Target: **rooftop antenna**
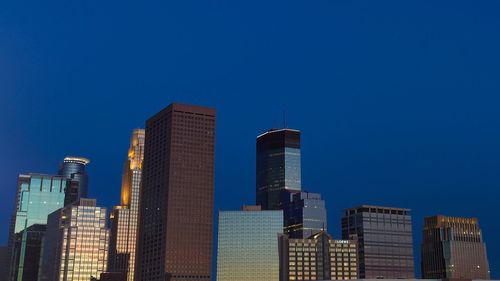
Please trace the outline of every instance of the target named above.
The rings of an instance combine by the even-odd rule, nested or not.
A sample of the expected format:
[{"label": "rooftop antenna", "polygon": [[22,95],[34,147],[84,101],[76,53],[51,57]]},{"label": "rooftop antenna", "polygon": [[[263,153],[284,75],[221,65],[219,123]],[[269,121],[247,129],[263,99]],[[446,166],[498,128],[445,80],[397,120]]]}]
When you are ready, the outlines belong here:
[{"label": "rooftop antenna", "polygon": [[283,126],[286,130],[287,127],[286,122],[286,111],[283,111]]}]

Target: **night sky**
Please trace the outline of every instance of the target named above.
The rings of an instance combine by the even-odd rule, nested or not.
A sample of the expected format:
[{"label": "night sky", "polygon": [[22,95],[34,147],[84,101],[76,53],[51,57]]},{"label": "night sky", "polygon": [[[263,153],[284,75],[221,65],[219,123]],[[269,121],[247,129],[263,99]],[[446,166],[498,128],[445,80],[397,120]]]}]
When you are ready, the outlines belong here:
[{"label": "night sky", "polygon": [[248,1],[220,0],[194,1],[133,1],[20,1],[0,2],[0,178],[0,243],[6,243],[10,216],[14,202],[17,174],[31,172],[56,173],[59,163],[68,154],[89,157],[90,196],[98,198],[98,204],[109,207],[119,203],[122,166],[126,156],[132,128],[144,126],[145,120],[173,101],[215,107],[217,112],[216,179],[216,209],[235,209],[255,201],[255,137],[269,127],[282,126],[285,111],[287,126],[302,130],[302,177],[304,190],[321,193],[327,202],[330,232],[339,239],[341,210],[361,203],[412,208],[416,263],[419,272],[421,231],[424,217],[437,214],[478,217],[486,240],[493,277],[500,278],[500,225],[497,212],[500,193],[500,1]]}]

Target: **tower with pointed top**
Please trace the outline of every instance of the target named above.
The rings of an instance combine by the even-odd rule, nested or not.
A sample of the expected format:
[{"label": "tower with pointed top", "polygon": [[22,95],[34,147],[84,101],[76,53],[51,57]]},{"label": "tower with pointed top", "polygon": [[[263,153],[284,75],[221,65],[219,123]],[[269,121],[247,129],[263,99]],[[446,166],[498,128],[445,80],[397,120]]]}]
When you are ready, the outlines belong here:
[{"label": "tower with pointed top", "polygon": [[111,222],[110,246],[109,251],[108,268],[110,272],[121,272],[127,274],[127,280],[130,281],[134,280],[135,266],[136,244],[137,238],[140,186],[142,175],[142,164],[144,156],[145,129],[134,129],[131,136],[130,145],[124,167],[122,178],[121,204],[114,207],[110,216]]}]

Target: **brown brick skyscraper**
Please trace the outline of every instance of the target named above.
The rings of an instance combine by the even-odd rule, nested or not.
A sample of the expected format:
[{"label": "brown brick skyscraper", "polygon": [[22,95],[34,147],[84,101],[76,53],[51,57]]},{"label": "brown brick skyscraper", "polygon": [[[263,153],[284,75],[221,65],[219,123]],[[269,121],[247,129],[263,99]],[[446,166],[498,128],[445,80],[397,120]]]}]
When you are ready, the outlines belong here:
[{"label": "brown brick skyscraper", "polygon": [[189,105],[172,104],[146,121],[146,136],[140,204],[140,221],[135,281],[178,281],[211,281],[211,255],[214,181],[215,110],[208,108]]}]

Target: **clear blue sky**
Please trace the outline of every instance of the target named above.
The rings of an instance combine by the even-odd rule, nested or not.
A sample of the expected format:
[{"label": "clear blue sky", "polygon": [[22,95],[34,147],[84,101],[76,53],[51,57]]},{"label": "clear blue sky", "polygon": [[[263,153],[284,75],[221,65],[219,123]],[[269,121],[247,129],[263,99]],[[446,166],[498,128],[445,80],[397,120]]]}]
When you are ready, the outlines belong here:
[{"label": "clear blue sky", "polygon": [[493,276],[500,278],[500,226],[497,209],[500,195],[500,1],[250,1],[218,0],[196,1],[64,1],[20,1],[0,2],[0,178],[0,243],[6,242],[9,219],[14,199],[17,174],[27,172],[56,173],[58,164],[67,154],[90,157],[90,193],[102,205],[109,207],[119,202],[121,171],[132,128],[143,126],[146,119],[173,101],[217,107],[218,111],[216,165],[216,209],[231,209],[254,202],[255,168],[255,136],[268,128],[281,123],[282,112],[287,111],[287,125],[303,131],[302,162],[304,188],[321,193],[327,201],[330,232],[339,237],[341,209],[364,203],[404,207],[413,209],[415,250],[418,262],[423,217],[437,214],[478,217],[487,243]]}]

